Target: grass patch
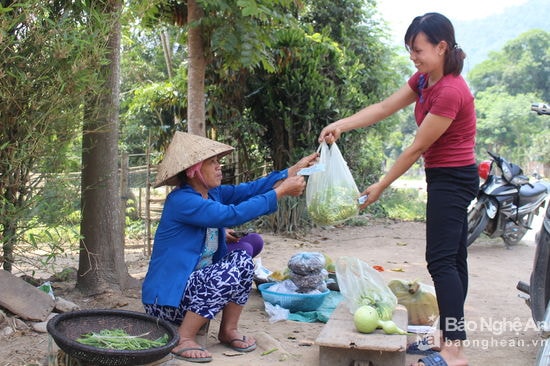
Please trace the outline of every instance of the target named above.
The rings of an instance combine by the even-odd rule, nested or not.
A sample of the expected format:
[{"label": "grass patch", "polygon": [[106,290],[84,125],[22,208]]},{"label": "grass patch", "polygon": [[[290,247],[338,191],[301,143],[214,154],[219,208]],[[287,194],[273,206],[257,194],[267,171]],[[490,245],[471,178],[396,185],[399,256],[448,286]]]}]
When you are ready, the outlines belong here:
[{"label": "grass patch", "polygon": [[385,192],[380,199],[380,203],[387,218],[404,220],[409,221],[425,221],[425,215],[426,195],[424,191],[413,188],[401,188],[399,189],[390,189]]}]

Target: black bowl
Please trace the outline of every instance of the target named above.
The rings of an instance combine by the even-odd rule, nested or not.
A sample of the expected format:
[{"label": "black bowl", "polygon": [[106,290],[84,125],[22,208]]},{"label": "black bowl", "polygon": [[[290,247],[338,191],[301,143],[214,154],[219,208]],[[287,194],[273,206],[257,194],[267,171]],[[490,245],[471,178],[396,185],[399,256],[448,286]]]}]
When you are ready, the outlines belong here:
[{"label": "black bowl", "polygon": [[[153,317],[143,313],[121,310],[106,310],[96,309],[69,312],[58,315],[47,322],[47,330],[61,350],[72,357],[95,365],[106,366],[142,365],[156,361],[166,356],[179,343],[179,336],[176,328],[167,321]],[[139,336],[153,340],[158,339],[167,333],[168,341],[166,345],[144,350],[114,350],[89,346],[76,341],[84,334],[91,332],[99,332],[108,329],[123,329],[128,335]]]}]

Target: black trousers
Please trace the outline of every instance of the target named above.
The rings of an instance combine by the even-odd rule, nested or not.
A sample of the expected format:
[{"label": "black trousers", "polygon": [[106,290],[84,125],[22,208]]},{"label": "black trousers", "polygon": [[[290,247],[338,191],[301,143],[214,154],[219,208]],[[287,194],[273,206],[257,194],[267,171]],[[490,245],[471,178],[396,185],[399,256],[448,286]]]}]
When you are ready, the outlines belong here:
[{"label": "black trousers", "polygon": [[468,288],[467,244],[467,209],[471,201],[476,197],[479,187],[479,178],[476,165],[466,166],[467,167],[439,168],[426,169],[427,192],[428,194],[426,212],[426,255],[427,267],[434,283],[440,315],[440,326],[445,340],[466,340],[466,335],[464,319],[464,305]]}]

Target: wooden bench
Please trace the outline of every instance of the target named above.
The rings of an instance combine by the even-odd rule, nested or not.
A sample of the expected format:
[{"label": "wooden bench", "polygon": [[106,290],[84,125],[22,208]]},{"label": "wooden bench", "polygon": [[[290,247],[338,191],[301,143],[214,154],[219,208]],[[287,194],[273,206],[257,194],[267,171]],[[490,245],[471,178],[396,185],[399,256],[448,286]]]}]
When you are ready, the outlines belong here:
[{"label": "wooden bench", "polygon": [[[356,330],[353,320],[353,316],[342,301],[331,315],[328,322],[324,326],[316,340],[320,350],[319,359],[320,366],[347,366],[351,365],[362,366],[405,366],[407,335],[387,335],[380,328],[370,334],[361,333]],[[403,330],[407,330],[407,311],[404,306],[398,305],[393,314],[393,321]]]}]

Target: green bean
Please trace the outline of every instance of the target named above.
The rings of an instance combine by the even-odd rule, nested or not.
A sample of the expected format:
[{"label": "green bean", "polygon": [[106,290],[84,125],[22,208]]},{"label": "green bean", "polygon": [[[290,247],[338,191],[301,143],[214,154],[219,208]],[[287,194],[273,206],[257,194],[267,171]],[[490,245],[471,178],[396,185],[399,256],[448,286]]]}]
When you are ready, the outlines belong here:
[{"label": "green bean", "polygon": [[79,338],[76,341],[80,343],[98,348],[121,350],[142,350],[156,347],[160,347],[168,343],[168,337],[167,333],[155,340],[151,340],[143,337],[149,334],[147,333],[136,336],[128,335],[123,329],[115,329],[111,330],[103,329],[99,333],[93,332],[84,334]]},{"label": "green bean", "polygon": [[263,356],[268,355],[278,350],[278,348],[272,348],[272,349],[265,351],[262,353],[261,352],[261,356]]}]

